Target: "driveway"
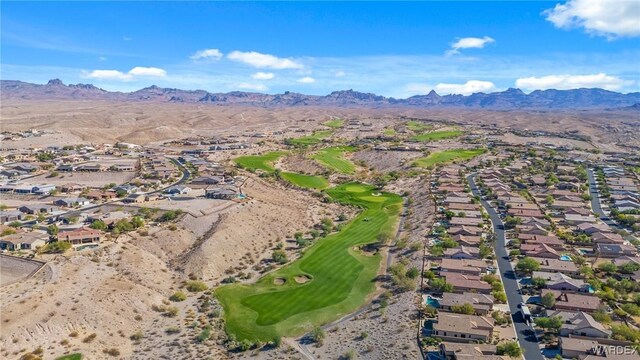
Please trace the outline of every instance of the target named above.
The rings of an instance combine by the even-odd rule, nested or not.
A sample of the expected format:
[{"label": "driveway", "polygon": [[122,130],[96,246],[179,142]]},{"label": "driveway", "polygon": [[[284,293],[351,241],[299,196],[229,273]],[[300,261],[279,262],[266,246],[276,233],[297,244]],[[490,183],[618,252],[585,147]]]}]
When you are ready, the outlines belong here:
[{"label": "driveway", "polygon": [[[519,292],[519,285],[508,256],[508,252],[506,248],[506,239],[505,235],[504,224],[495,210],[487,201],[481,200],[482,205],[489,215],[494,228],[496,239],[496,244],[495,251],[497,259],[499,271],[507,298],[508,307],[511,312],[519,344],[523,351],[525,360],[544,360],[536,338],[533,334],[535,333],[533,327],[525,323],[517,305],[525,301]],[[467,177],[473,195],[481,197],[481,194],[475,182],[475,178],[476,174],[472,174]]]},{"label": "driveway", "polygon": [[602,221],[614,230],[620,230],[620,227],[606,215],[603,209],[602,209],[596,181],[595,176],[593,169],[588,169],[587,173],[588,177],[589,187],[589,191],[591,199],[591,205],[593,212],[599,215],[601,221]]}]

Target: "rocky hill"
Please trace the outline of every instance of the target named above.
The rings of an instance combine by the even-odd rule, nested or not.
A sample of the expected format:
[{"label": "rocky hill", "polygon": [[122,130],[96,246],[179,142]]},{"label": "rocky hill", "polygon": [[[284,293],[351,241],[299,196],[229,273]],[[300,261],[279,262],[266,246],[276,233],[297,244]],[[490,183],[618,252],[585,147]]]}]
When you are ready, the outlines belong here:
[{"label": "rocky hill", "polygon": [[90,84],[75,84],[65,85],[57,78],[45,84],[36,84],[11,80],[0,80],[1,99],[52,100],[83,100],[142,101],[231,105],[235,104],[265,107],[292,106],[372,107],[445,108],[476,108],[504,110],[515,109],[603,109],[631,107],[640,102],[640,92],[624,94],[596,88],[592,89],[557,90],[537,90],[527,94],[521,90],[511,88],[505,91],[490,93],[476,93],[468,96],[458,95],[447,95],[441,96],[433,90],[426,95],[418,95],[403,99],[388,98],[383,96],[351,90],[335,91],[325,96],[307,95],[288,91],[282,94],[268,94],[237,91],[225,93],[211,93],[204,90],[185,90],[152,86],[128,93],[107,91]]}]

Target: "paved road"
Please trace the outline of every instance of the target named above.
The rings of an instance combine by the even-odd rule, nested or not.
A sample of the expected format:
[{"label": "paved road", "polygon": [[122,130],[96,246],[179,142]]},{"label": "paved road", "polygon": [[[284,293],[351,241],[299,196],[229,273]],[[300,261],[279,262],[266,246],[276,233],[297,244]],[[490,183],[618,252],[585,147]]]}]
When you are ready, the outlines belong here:
[{"label": "paved road", "polygon": [[[520,311],[517,307],[519,303],[524,302],[519,290],[519,286],[511,264],[508,258],[504,225],[498,214],[490,204],[485,200],[481,200],[482,205],[490,216],[496,237],[496,245],[495,249],[498,265],[498,270],[502,280],[507,298],[508,305],[511,312],[519,344],[523,351],[525,360],[540,360],[544,359],[542,355],[532,327],[524,323]],[[475,174],[472,174],[467,177],[472,192],[474,196],[482,196],[475,182]]]},{"label": "paved road", "polygon": [[601,206],[599,195],[597,188],[597,184],[594,173],[593,169],[588,169],[587,173],[588,177],[589,185],[589,191],[591,198],[591,205],[593,212],[599,215],[601,221],[602,221],[614,230],[618,230],[621,228],[607,216]]}]

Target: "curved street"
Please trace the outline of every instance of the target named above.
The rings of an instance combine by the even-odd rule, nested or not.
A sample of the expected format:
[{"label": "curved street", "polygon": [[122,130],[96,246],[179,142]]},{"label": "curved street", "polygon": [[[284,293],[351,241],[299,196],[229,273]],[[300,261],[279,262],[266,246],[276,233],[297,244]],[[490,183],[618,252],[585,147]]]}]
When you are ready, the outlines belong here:
[{"label": "curved street", "polygon": [[519,291],[519,287],[515,273],[509,260],[508,253],[506,247],[506,239],[504,225],[498,214],[490,204],[481,197],[482,196],[475,182],[476,173],[472,173],[466,177],[469,184],[473,195],[481,198],[482,205],[490,217],[496,238],[495,252],[497,259],[499,273],[501,277],[506,295],[509,308],[511,312],[518,342],[523,351],[524,360],[543,360],[544,358],[541,353],[533,327],[525,323],[520,313],[518,305],[524,301]]}]

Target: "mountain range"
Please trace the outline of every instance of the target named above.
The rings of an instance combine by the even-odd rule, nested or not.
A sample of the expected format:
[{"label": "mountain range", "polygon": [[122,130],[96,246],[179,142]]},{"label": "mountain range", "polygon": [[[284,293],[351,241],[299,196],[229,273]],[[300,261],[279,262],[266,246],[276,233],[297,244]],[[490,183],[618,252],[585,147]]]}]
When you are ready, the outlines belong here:
[{"label": "mountain range", "polygon": [[54,79],[45,84],[36,84],[12,80],[0,80],[0,99],[50,100],[86,100],[163,102],[223,105],[242,105],[268,107],[297,106],[342,106],[442,108],[478,108],[502,110],[519,109],[613,109],[640,110],[640,91],[626,94],[596,88],[585,88],[569,90],[537,90],[527,94],[521,90],[511,88],[505,91],[490,93],[475,93],[471,95],[439,95],[433,90],[425,95],[418,95],[403,99],[399,99],[351,90],[336,91],[324,96],[301,94],[287,91],[281,94],[270,94],[236,91],[225,93],[211,93],[204,90],[186,90],[153,86],[130,92],[111,92],[97,87],[91,84],[73,84],[65,85],[60,79]]}]

